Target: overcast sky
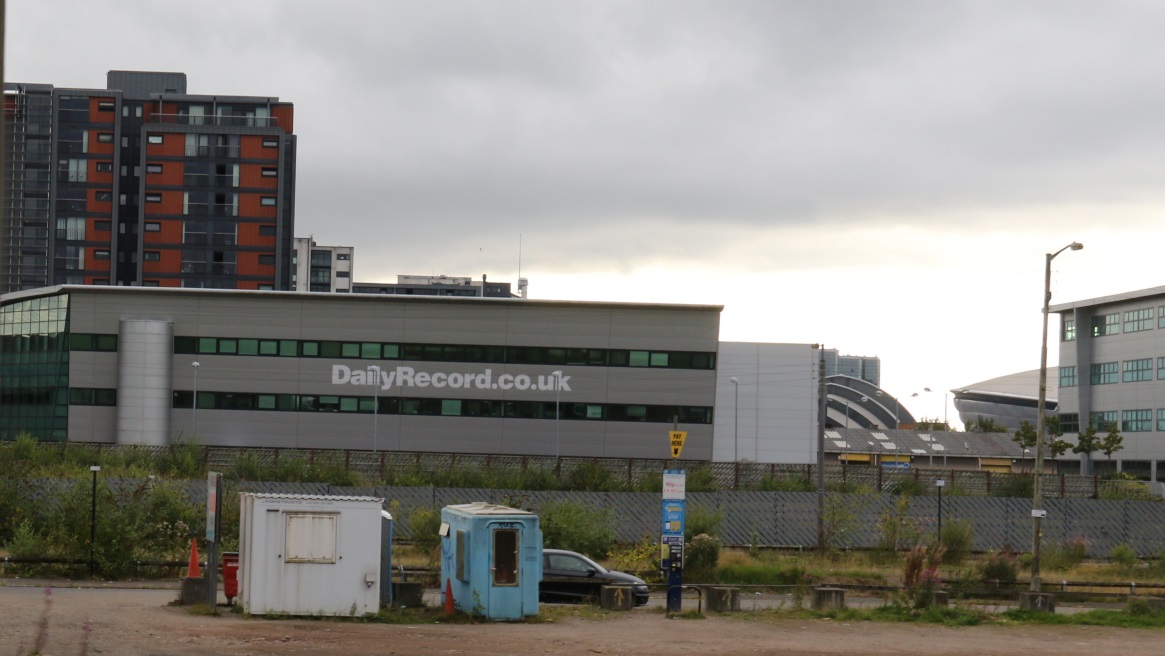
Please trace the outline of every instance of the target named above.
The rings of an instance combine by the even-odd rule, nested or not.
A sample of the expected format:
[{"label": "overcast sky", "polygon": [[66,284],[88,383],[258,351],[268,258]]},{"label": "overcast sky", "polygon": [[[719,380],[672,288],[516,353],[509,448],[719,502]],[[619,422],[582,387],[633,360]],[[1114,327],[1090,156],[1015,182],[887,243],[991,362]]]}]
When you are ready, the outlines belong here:
[{"label": "overcast sky", "polygon": [[1165,38],[1165,3],[1108,1],[745,1],[307,2],[298,0],[180,3],[137,0],[8,0],[6,80],[102,89],[109,69],[183,71],[191,93],[277,96],[294,103],[299,147],[296,232],[324,244],[356,246],[356,279],[390,281],[399,273],[466,275],[516,283],[520,267],[534,298],[723,304],[721,336],[725,341],[819,342],[844,353],[882,357],[883,385],[917,415],[943,417],[943,391],[1038,366],[1044,255],[1077,239],[1086,247],[1054,260],[1054,303],[1164,285],[1158,253],[1165,241]]}]

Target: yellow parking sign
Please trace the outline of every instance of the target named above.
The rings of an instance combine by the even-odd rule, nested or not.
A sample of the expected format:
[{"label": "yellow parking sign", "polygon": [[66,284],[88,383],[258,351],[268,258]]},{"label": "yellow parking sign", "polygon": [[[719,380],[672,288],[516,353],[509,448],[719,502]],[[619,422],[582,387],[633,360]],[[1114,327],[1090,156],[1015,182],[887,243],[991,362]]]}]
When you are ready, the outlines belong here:
[{"label": "yellow parking sign", "polygon": [[687,435],[686,431],[669,431],[669,438],[672,456],[674,458],[679,458]]}]

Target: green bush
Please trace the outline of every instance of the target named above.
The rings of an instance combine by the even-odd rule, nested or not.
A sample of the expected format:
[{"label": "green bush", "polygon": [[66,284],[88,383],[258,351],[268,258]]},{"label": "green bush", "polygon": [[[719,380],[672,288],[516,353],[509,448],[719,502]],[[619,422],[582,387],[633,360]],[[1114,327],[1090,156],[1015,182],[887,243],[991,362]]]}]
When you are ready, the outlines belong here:
[{"label": "green bush", "polygon": [[539,511],[544,546],[548,548],[566,549],[583,553],[597,559],[605,558],[609,554],[615,543],[615,535],[609,524],[610,520],[609,511],[605,509],[596,509],[584,504],[569,502],[551,502],[542,506]]},{"label": "green bush", "polygon": [[685,484],[687,492],[713,492],[718,490],[719,488],[714,472],[710,466],[706,464],[701,464],[686,471],[686,479]]},{"label": "green bush", "polygon": [[1009,550],[987,553],[978,566],[980,578],[984,583],[994,583],[1013,584],[1018,580],[1018,564],[1015,555]]},{"label": "green bush", "polygon": [[429,560],[430,564],[436,563],[439,559],[439,550],[441,539],[439,533],[441,522],[441,515],[439,510],[425,507],[416,507],[408,512],[407,517],[411,537],[416,548],[424,554]]},{"label": "green bush", "polygon": [[767,476],[762,479],[753,487],[758,491],[793,492],[808,492],[816,490],[816,485],[802,476]]},{"label": "green bush", "polygon": [[720,533],[720,525],[723,519],[723,513],[717,510],[708,510],[701,507],[688,506],[685,511],[684,525],[685,542],[691,542],[694,536],[704,534],[714,537],[718,537]]},{"label": "green bush", "polygon": [[924,483],[910,476],[903,476],[895,479],[887,488],[887,492],[896,496],[925,496],[928,492],[928,486]]},{"label": "green bush", "polygon": [[572,490],[595,491],[614,491],[622,488],[622,482],[610,471],[595,461],[587,461],[570,471],[565,478],[566,487]]},{"label": "green bush", "polygon": [[1109,559],[1113,564],[1123,568],[1130,568],[1137,564],[1138,560],[1137,553],[1131,546],[1126,543],[1122,543],[1113,547],[1109,553]]},{"label": "green bush", "polygon": [[962,519],[946,522],[941,529],[940,542],[945,549],[944,563],[955,565],[961,564],[971,552],[973,541],[973,530],[970,520]]},{"label": "green bush", "polygon": [[684,564],[685,573],[693,579],[700,578],[708,579],[715,572],[719,562],[719,554],[723,544],[720,539],[702,533],[694,536],[690,542],[685,545]]},{"label": "green bush", "polygon": [[1078,565],[1087,558],[1088,542],[1085,538],[1068,538],[1063,543],[1044,546],[1041,556],[1041,566],[1048,570],[1066,570]]},{"label": "green bush", "polygon": [[998,497],[1018,497],[1029,498],[1033,496],[1033,491],[1034,481],[1033,477],[1024,475],[1006,475],[1008,476],[993,477],[991,495]]}]

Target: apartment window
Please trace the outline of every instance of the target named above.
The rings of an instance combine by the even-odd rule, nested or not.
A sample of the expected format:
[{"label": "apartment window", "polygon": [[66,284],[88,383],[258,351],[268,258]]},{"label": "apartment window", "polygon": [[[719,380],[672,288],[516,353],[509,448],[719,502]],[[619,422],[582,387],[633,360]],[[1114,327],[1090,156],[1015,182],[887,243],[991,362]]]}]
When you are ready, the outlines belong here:
[{"label": "apartment window", "polygon": [[1119,334],[1120,322],[1120,315],[1116,313],[1111,314],[1095,316],[1091,320],[1092,337],[1098,337]]},{"label": "apartment window", "polygon": [[93,255],[95,260],[108,260],[110,257],[110,251],[106,249],[95,249]]},{"label": "apartment window", "polygon": [[162,197],[161,193],[148,193],[144,196],[147,203],[159,203],[162,201]]},{"label": "apartment window", "polygon": [[95,200],[98,202],[112,202],[112,191],[97,191],[95,195]]},{"label": "apartment window", "polygon": [[276,206],[276,201],[275,197],[265,196],[261,198],[261,206]]},{"label": "apartment window", "polygon": [[112,162],[96,162],[96,172],[107,172],[112,173],[113,167]]},{"label": "apartment window", "polygon": [[262,146],[265,148],[278,148],[278,140],[274,138],[264,138],[262,141]]},{"label": "apartment window", "polygon": [[1076,413],[1065,413],[1059,415],[1059,428],[1064,433],[1079,433],[1080,429],[1079,420],[1079,415]]},{"label": "apartment window", "polygon": [[348,271],[337,271],[336,273],[336,277],[339,278],[349,278],[350,276],[350,272]]},{"label": "apartment window", "polygon": [[1157,359],[1157,376],[1158,380],[1165,380],[1165,357],[1161,357]]},{"label": "apartment window", "polygon": [[143,251],[143,261],[160,261],[160,251]]},{"label": "apartment window", "polygon": [[1134,382],[1149,381],[1153,379],[1153,362],[1151,358],[1145,358],[1136,360],[1124,361],[1123,365],[1124,369],[1122,380],[1124,382]]},{"label": "apartment window", "polygon": [[113,143],[114,139],[112,133],[107,133],[103,132],[97,134],[97,141],[100,143]]},{"label": "apartment window", "polygon": [[163,135],[159,134],[149,134],[147,138],[147,144],[163,144]]},{"label": "apartment window", "polygon": [[163,172],[163,164],[147,164],[146,169],[147,174],[159,174]]},{"label": "apartment window", "polygon": [[1121,430],[1124,432],[1148,432],[1153,430],[1152,413],[1152,409],[1135,409],[1133,410],[1123,410],[1122,415]]},{"label": "apartment window", "polygon": [[344,253],[337,253],[336,256],[337,261],[350,261],[350,254]]},{"label": "apartment window", "polygon": [[1160,306],[1158,309],[1158,328],[1165,328],[1165,306]]},{"label": "apartment window", "polygon": [[75,182],[83,182],[87,181],[87,160],[81,159],[61,159],[58,165],[59,177],[62,181]]},{"label": "apartment window", "polygon": [[1075,366],[1061,366],[1059,369],[1059,387],[1063,388],[1068,387],[1073,387],[1077,386],[1077,370]]},{"label": "apartment window", "polygon": [[1062,341],[1068,342],[1076,340],[1076,323],[1075,319],[1064,319],[1062,326]]},{"label": "apartment window", "polygon": [[159,287],[161,283],[157,280],[144,280],[141,286],[146,287]]},{"label": "apartment window", "polygon": [[1154,308],[1143,308],[1124,312],[1124,331],[1125,333],[1149,330],[1154,328]]},{"label": "apartment window", "polygon": [[1157,431],[1165,431],[1165,409],[1157,409]]},{"label": "apartment window", "polygon": [[1092,385],[1110,384],[1114,384],[1118,382],[1119,366],[1118,362],[1092,364],[1090,372],[1090,381]]},{"label": "apartment window", "polygon": [[114,111],[115,107],[114,102],[110,101],[98,101],[98,111]]},{"label": "apartment window", "polygon": [[264,177],[277,177],[278,172],[276,167],[263,167],[260,174]]},{"label": "apartment window", "polygon": [[259,236],[269,236],[273,237],[276,236],[276,230],[275,226],[271,225],[259,225]]},{"label": "apartment window", "polygon": [[144,232],[161,232],[161,226],[160,222],[145,222],[144,227]]},{"label": "apartment window", "polygon": [[65,270],[80,270],[84,269],[84,247],[59,245],[58,244],[56,252],[57,259],[62,265]]},{"label": "apartment window", "polygon": [[86,223],[86,219],[79,217],[57,218],[57,231],[56,238],[59,240],[69,240],[80,241],[85,239]]},{"label": "apartment window", "polygon": [[94,222],[94,227],[95,231],[111,231],[111,221],[107,220],[99,220]]},{"label": "apartment window", "polygon": [[1100,412],[1092,412],[1089,417],[1090,421],[1090,426],[1094,428],[1098,431],[1102,431],[1107,432],[1111,426],[1115,425],[1117,421],[1117,411],[1102,411]]},{"label": "apartment window", "polygon": [[261,265],[275,265],[275,256],[270,254],[260,254],[258,257],[258,263]]}]

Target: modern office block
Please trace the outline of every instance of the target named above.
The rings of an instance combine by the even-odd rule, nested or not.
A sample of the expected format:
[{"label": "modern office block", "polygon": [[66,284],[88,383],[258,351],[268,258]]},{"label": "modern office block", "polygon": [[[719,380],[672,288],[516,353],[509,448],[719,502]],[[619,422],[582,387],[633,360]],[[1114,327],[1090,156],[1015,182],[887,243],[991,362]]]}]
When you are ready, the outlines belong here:
[{"label": "modern office block", "polygon": [[1102,469],[1116,469],[1147,479],[1159,480],[1157,473],[1165,464],[1165,305],[1165,286],[1055,305],[1049,311],[1060,316],[1059,341],[1059,365],[1055,378],[1049,377],[1048,388],[1058,387],[1060,425],[1070,439],[1091,425],[1103,435],[1115,424],[1123,436],[1123,449],[1113,454],[1110,461],[1104,454],[1094,453],[1091,460]]}]

